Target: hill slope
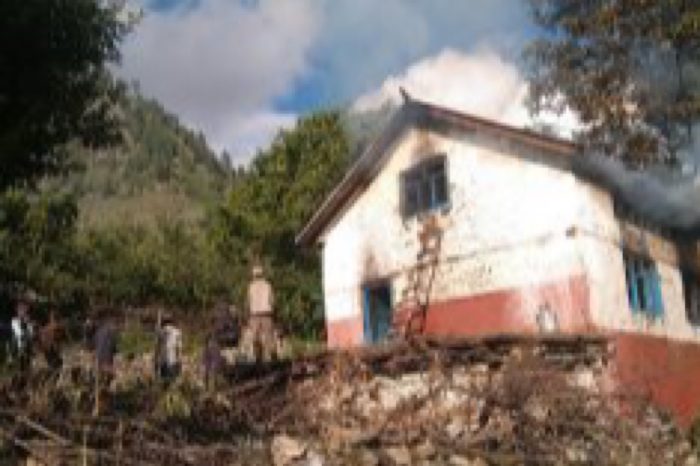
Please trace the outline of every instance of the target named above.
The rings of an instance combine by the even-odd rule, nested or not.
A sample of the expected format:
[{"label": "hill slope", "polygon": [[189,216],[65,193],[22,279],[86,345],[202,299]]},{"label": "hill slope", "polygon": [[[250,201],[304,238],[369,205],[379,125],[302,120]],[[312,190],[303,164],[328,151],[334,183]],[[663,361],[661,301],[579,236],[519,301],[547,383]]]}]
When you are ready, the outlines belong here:
[{"label": "hill slope", "polygon": [[143,225],[164,218],[172,220],[196,221],[202,218],[206,206],[220,201],[226,188],[229,170],[210,149],[201,133],[196,133],[184,127],[175,116],[166,111],[155,101],[136,95],[131,95],[124,99],[121,109],[124,117],[124,142],[121,146],[98,152],[90,151],[83,148],[72,148],[74,160],[80,169],[72,171],[61,180],[62,188],[75,195],[79,202],[81,223],[96,227],[127,223]]}]

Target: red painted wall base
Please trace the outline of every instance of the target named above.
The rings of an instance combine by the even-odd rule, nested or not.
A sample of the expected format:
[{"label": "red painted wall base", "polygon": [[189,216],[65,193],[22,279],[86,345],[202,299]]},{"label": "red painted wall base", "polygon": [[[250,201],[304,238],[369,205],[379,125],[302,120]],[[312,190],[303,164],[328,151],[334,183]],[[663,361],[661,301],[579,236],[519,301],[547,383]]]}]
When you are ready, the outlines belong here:
[{"label": "red painted wall base", "polygon": [[[429,307],[423,327],[424,333],[443,336],[517,333],[533,333],[538,331],[534,315],[539,305],[545,305],[556,313],[561,331],[567,333],[584,333],[599,332],[589,319],[589,289],[585,276],[573,276],[562,281],[433,303]],[[682,426],[687,427],[695,416],[700,416],[700,344],[634,333],[614,333],[610,335],[615,350],[610,378],[623,393],[649,398],[674,414]],[[352,318],[327,322],[327,337],[329,347],[339,348],[356,346],[363,344],[363,326],[362,315]],[[405,309],[397,311],[397,322],[405,321],[413,310]]]},{"label": "red painted wall base", "polygon": [[[453,336],[458,335],[478,335],[494,333],[532,333],[538,331],[535,316],[539,308],[546,307],[557,316],[560,330],[569,333],[585,331],[592,329],[589,317],[589,290],[586,277],[582,275],[576,275],[558,281],[530,285],[519,288],[506,289],[460,298],[430,303],[424,324],[419,326],[425,334]],[[327,342],[330,347],[339,348],[360,345],[363,341],[363,326],[362,315],[345,319],[327,321]],[[403,323],[418,311],[405,308],[397,310],[395,322],[399,328],[403,328]]]},{"label": "red painted wall base", "polygon": [[477,335],[493,333],[532,333],[538,331],[536,316],[538,309],[546,308],[556,315],[560,331],[568,333],[579,332],[590,328],[589,317],[589,292],[586,278],[582,274],[559,281],[533,285],[515,289],[509,289],[437,303],[430,306],[426,316],[424,330],[426,334],[451,336],[456,335]]},{"label": "red painted wall base", "polygon": [[327,346],[333,348],[348,348],[363,344],[364,333],[362,316],[354,317],[331,321],[326,321]]},{"label": "red painted wall base", "polygon": [[683,427],[688,427],[696,416],[700,416],[700,344],[647,335],[630,333],[619,333],[611,336],[614,348],[612,375],[621,393],[650,399],[656,404],[669,410]]}]

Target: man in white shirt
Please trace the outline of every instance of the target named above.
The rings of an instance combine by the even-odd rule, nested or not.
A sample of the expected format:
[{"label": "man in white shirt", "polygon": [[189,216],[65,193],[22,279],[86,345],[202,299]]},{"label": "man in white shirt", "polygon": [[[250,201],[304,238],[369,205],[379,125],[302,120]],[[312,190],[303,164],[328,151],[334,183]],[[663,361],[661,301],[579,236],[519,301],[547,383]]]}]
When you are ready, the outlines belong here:
[{"label": "man in white shirt", "polygon": [[164,381],[169,382],[178,377],[181,371],[182,333],[172,318],[166,317],[159,332],[158,343],[157,347],[159,362],[159,375]]},{"label": "man in white shirt", "polygon": [[253,337],[254,346],[257,360],[266,355],[272,354],[275,350],[273,312],[274,299],[272,287],[268,281],[263,277],[263,268],[259,265],[255,265],[252,270],[253,278],[248,288],[249,319],[249,323]]},{"label": "man in white shirt", "polygon": [[12,345],[13,352],[16,358],[19,368],[23,372],[28,370],[31,362],[31,358],[33,335],[33,328],[28,316],[30,303],[28,298],[23,296],[18,299],[16,306],[16,314],[12,319],[11,323],[12,337],[13,344]]}]

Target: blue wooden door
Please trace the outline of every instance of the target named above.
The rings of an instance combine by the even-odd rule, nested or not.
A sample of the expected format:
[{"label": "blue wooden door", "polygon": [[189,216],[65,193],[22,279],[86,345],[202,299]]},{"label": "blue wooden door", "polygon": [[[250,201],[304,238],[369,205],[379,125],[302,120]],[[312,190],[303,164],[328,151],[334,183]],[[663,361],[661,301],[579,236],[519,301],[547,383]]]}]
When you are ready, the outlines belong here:
[{"label": "blue wooden door", "polygon": [[391,289],[389,283],[383,283],[365,286],[363,291],[364,297],[364,339],[366,343],[376,343],[386,338],[391,328],[392,317]]}]

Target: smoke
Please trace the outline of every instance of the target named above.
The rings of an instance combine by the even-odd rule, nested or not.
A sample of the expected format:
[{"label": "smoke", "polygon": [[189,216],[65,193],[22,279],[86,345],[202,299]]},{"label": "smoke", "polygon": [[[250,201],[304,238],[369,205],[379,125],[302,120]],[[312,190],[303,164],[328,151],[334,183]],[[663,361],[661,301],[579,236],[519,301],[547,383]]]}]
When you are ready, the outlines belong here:
[{"label": "smoke", "polygon": [[[355,112],[376,112],[388,106],[399,105],[402,101],[400,89],[404,88],[415,98],[519,127],[542,128],[561,137],[570,137],[582,127],[575,114],[569,110],[561,114],[540,114],[535,117],[528,112],[525,103],[528,87],[522,74],[515,65],[505,61],[490,49],[482,49],[470,54],[448,49],[433,57],[424,59],[408,67],[403,74],[388,77],[379,89],[359,97],[352,106]],[[643,171],[628,170],[621,162],[606,157],[588,154],[576,159],[575,169],[583,175],[609,186],[618,198],[640,215],[664,227],[700,233],[700,177],[697,170],[700,165],[700,142],[682,152],[680,170],[656,167]]]},{"label": "smoke", "polygon": [[388,77],[377,90],[359,97],[352,106],[355,111],[363,112],[376,110],[388,104],[399,105],[401,101],[400,88],[406,89],[415,98],[519,127],[538,127],[545,126],[558,135],[568,137],[579,125],[577,119],[570,111],[561,115],[545,114],[534,117],[528,112],[525,103],[528,88],[525,80],[516,66],[503,60],[497,53],[487,48],[482,48],[470,54],[447,48],[435,56],[424,59],[412,65],[403,74]]},{"label": "smoke", "polygon": [[587,155],[576,159],[575,169],[581,174],[611,188],[618,198],[638,215],[653,222],[659,226],[697,235],[700,231],[700,177],[694,173],[683,173],[660,167],[643,171],[628,170],[620,161],[598,155]]}]

